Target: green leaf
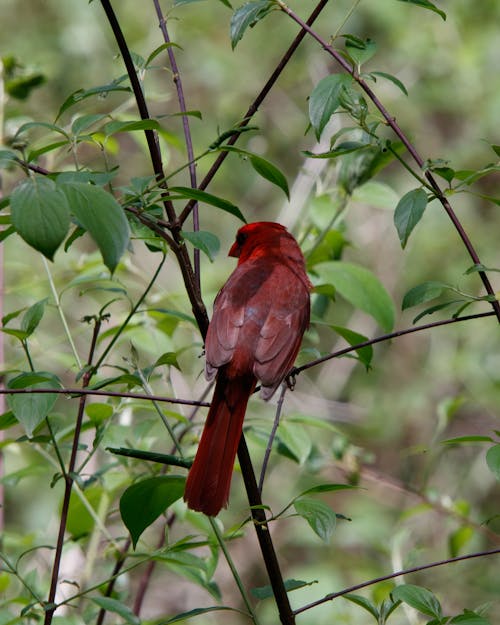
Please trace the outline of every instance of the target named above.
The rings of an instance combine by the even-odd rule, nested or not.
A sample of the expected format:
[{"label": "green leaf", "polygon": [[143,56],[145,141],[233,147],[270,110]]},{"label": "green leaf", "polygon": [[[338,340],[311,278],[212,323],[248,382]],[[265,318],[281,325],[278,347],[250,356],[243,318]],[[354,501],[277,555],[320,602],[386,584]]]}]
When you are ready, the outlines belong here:
[{"label": "green leaf", "polygon": [[69,228],[70,220],[68,205],[65,196],[52,180],[39,176],[33,176],[16,187],[11,195],[12,223],[19,234],[29,245],[51,260],[59,246],[63,241]]},{"label": "green leaf", "polygon": [[273,164],[262,157],[251,152],[234,146],[218,146],[217,149],[221,151],[238,153],[249,159],[252,166],[257,173],[267,180],[281,189],[289,200],[289,189],[287,180],[283,173]]},{"label": "green leaf", "polygon": [[294,501],[294,507],[298,515],[305,519],[316,534],[325,542],[329,542],[336,525],[336,516],[329,506],[322,502],[315,499],[302,497]]},{"label": "green leaf", "polygon": [[365,143],[354,141],[347,141],[339,143],[333,150],[321,153],[314,153],[304,149],[303,153],[309,158],[324,159],[333,159],[340,156],[361,150],[366,149],[371,147],[370,145]]},{"label": "green leaf", "polygon": [[[351,346],[353,346],[368,341],[367,337],[344,327],[333,325],[332,329],[345,339]],[[363,363],[368,370],[370,367],[373,356],[373,347],[370,345],[365,347],[362,347],[356,350],[360,361]]]},{"label": "green leaf", "polygon": [[187,620],[198,615],[218,611],[230,611],[239,612],[233,608],[228,607],[224,606],[210,606],[212,607],[201,608],[197,608],[184,612],[178,614],[166,620],[159,621],[155,622],[155,625],[171,625],[175,623],[183,623]]},{"label": "green leaf", "polygon": [[108,136],[120,132],[127,132],[145,130],[160,130],[160,124],[155,119],[143,119],[145,120],[127,121],[113,121],[104,125],[103,132]]},{"label": "green leaf", "polygon": [[[266,586],[252,588],[250,592],[256,598],[260,600],[271,598],[274,596],[273,590],[270,585],[264,585]],[[288,592],[318,583],[317,580],[310,582],[299,580],[292,579],[284,580],[284,586],[286,591]]]},{"label": "green leaf", "polygon": [[423,189],[419,188],[406,193],[401,199],[396,207],[394,215],[394,221],[400,240],[402,248],[406,246],[409,236],[422,217],[428,202],[427,195]]},{"label": "green leaf", "polygon": [[126,74],[108,84],[91,88],[87,90],[81,89],[74,92],[64,101],[59,110],[56,118],[56,122],[66,110],[85,99],[96,95],[101,97],[105,97],[111,92],[121,91],[124,92],[130,92],[131,88],[127,86],[120,86],[121,83],[128,78]]},{"label": "green leaf", "polygon": [[488,436],[473,435],[469,436],[465,436],[457,437],[449,439],[442,441],[443,444],[457,444],[468,443],[489,442],[493,442],[493,439]]},{"label": "green leaf", "polygon": [[339,293],[355,307],[360,309],[369,314],[377,321],[384,331],[389,332],[393,329],[395,313],[393,302],[382,284],[370,271],[360,266],[341,261],[333,261],[318,264],[313,268],[324,282],[331,283]]},{"label": "green leaf", "polygon": [[120,500],[120,512],[124,523],[130,533],[135,550],[138,540],[144,530],[148,527],[173,503],[182,497],[184,491],[185,477],[170,475],[164,475],[145,479],[130,486],[123,494]]},{"label": "green leaf", "polygon": [[43,316],[48,298],[43,298],[45,299],[39,301],[34,304],[27,310],[23,316],[21,323],[21,330],[25,332],[27,337],[31,335],[37,327]]},{"label": "green leaf", "polygon": [[230,24],[230,33],[231,43],[233,50],[241,39],[247,28],[252,27],[269,13],[277,8],[275,4],[272,0],[255,0],[244,4],[233,13]]},{"label": "green leaf", "polygon": [[110,404],[95,402],[96,403],[86,404],[85,409],[85,413],[94,424],[98,424],[108,419],[113,415],[114,409]]},{"label": "green leaf", "polygon": [[355,594],[347,594],[342,597],[363,608],[371,614],[378,622],[379,617],[379,613],[377,607],[366,598],[362,596]]},{"label": "green leaf", "polygon": [[100,187],[88,184],[75,182],[61,184],[60,188],[66,196],[69,208],[78,221],[89,233],[101,252],[104,263],[112,274],[129,242],[130,232],[128,222],[120,205],[113,196]]},{"label": "green leaf", "polygon": [[111,612],[117,614],[127,623],[131,625],[140,625],[141,619],[132,612],[131,608],[116,599],[102,596],[98,596],[96,597],[89,597],[93,602],[101,608],[108,612]]},{"label": "green leaf", "polygon": [[394,209],[399,200],[399,197],[392,187],[384,183],[373,180],[371,180],[357,187],[352,194],[352,201],[363,203],[376,208],[387,209]]},{"label": "green leaf", "polygon": [[486,457],[487,464],[489,468],[496,478],[498,480],[500,480],[500,445],[496,445],[489,448],[487,452]]},{"label": "green leaf", "polygon": [[326,483],[328,484],[321,484],[310,488],[302,492],[298,496],[299,499],[305,495],[312,494],[345,490],[349,490],[358,488],[357,486],[346,484]]},{"label": "green leaf", "polygon": [[345,74],[333,74],[322,79],[316,86],[311,94],[309,101],[309,117],[317,139],[319,139],[323,130],[333,114],[340,107],[340,95],[343,88],[348,87],[352,84],[352,76]]},{"label": "green leaf", "polygon": [[217,236],[210,232],[206,231],[198,231],[190,232],[182,231],[183,238],[190,242],[194,247],[204,252],[212,263],[220,248],[220,242]]},{"label": "green leaf", "polygon": [[433,593],[422,587],[409,584],[404,584],[395,588],[391,594],[394,600],[400,600],[426,615],[438,619],[442,619],[442,609],[440,603]]},{"label": "green leaf", "polygon": [[454,557],[458,556],[461,551],[471,540],[474,536],[474,530],[469,526],[462,526],[450,534],[448,541],[449,545],[450,556]]},{"label": "green leaf", "polygon": [[370,59],[375,54],[377,47],[377,43],[369,38],[363,40],[352,35],[344,35],[346,49],[350,57],[355,63],[359,67]]},{"label": "green leaf", "polygon": [[244,223],[246,223],[246,219],[240,211],[237,206],[226,200],[214,195],[198,189],[193,189],[189,187],[170,187],[169,190],[172,194],[178,193],[181,197],[195,200],[207,204],[212,205],[225,211],[235,216]]},{"label": "green leaf", "polygon": [[468,625],[491,625],[490,622],[480,615],[475,612],[467,610],[465,609],[463,614],[453,617],[450,622],[451,624]]},{"label": "green leaf", "polygon": [[[49,413],[56,401],[58,396],[56,393],[21,393],[17,394],[7,395],[7,402],[10,408],[19,422],[24,428],[28,437],[32,437],[34,431]],[[49,373],[41,372],[34,372],[32,373],[22,373],[11,380],[8,384],[8,388],[13,389],[58,389],[62,387],[56,377]]]},{"label": "green leaf", "polygon": [[74,491],[72,491],[69,505],[68,514],[67,530],[72,537],[76,539],[89,535],[95,527],[95,519],[88,510],[87,505],[96,512],[103,497],[105,492],[102,486],[98,485],[94,485],[85,489],[83,495],[85,499],[85,503],[79,495]]},{"label": "green leaf", "polygon": [[74,120],[71,126],[71,130],[72,134],[76,136],[80,135],[84,131],[86,131],[89,127],[102,120],[108,117],[107,115],[103,114],[86,114],[78,117]]},{"label": "green leaf", "polygon": [[170,366],[174,366],[176,368],[180,371],[180,367],[177,360],[177,352],[166,352],[159,357],[154,364],[153,368],[164,365]]},{"label": "green leaf", "polygon": [[402,311],[425,302],[435,299],[441,295],[443,291],[449,288],[449,285],[436,281],[427,281],[410,289],[403,297],[402,306]]},{"label": "green leaf", "polygon": [[408,92],[404,84],[397,78],[391,74],[384,72],[376,71],[372,71],[374,72],[370,72],[369,76],[373,78],[374,77],[380,77],[384,78],[388,80],[398,87],[406,96],[408,96]]},{"label": "green leaf", "polygon": [[13,163],[17,162],[18,158],[17,154],[13,150],[7,149],[0,149],[0,167],[8,167]]},{"label": "green leaf", "polygon": [[274,165],[262,157],[255,155],[250,155],[250,161],[255,171],[264,178],[273,184],[279,187],[284,192],[288,199],[290,198],[288,183],[282,172]]},{"label": "green leaf", "polygon": [[288,421],[284,420],[280,422],[277,432],[277,436],[280,443],[286,447],[289,453],[299,464],[303,464],[308,458],[312,448],[312,442],[310,438],[306,433],[303,427],[297,423],[291,423]]},{"label": "green leaf", "polygon": [[430,10],[440,15],[444,21],[446,19],[446,13],[436,7],[433,3],[428,0],[399,0],[400,2],[404,2],[416,5]]}]

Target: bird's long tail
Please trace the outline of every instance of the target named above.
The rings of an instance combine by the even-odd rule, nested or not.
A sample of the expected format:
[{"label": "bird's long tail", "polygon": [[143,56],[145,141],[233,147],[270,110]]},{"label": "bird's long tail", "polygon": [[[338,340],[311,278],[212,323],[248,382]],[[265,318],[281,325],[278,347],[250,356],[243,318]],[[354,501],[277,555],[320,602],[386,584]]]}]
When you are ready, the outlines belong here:
[{"label": "bird's long tail", "polygon": [[248,377],[229,380],[219,371],[212,401],[194,462],[190,469],[186,484],[184,498],[189,508],[202,512],[210,516],[216,516],[223,506],[227,506],[234,463],[242,430],[247,404],[256,384],[255,377]]}]

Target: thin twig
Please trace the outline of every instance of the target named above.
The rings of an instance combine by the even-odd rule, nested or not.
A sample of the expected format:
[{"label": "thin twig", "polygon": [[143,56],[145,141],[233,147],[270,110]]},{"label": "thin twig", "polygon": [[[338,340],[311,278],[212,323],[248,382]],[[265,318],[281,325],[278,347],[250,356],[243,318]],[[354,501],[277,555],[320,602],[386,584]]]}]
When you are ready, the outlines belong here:
[{"label": "thin twig", "polygon": [[154,395],[147,395],[139,393],[116,391],[105,391],[96,389],[80,388],[71,388],[67,387],[62,389],[52,388],[44,388],[0,389],[0,395],[25,394],[43,394],[48,393],[68,395],[71,399],[89,395],[108,397],[126,398],[151,401],[163,402],[182,405],[201,407],[209,407],[210,403],[201,401],[191,400]]},{"label": "thin twig", "polygon": [[331,593],[320,599],[295,610],[293,614],[297,615],[317,606],[334,599],[378,583],[393,579],[397,577],[403,576],[441,566],[447,565],[456,562],[477,558],[500,554],[500,548],[489,551],[484,551],[446,559],[423,565],[417,566],[399,571],[383,576],[378,577],[356,585],[346,588],[341,591],[335,593]]},{"label": "thin twig", "polygon": [[495,316],[495,312],[487,312],[447,319],[397,331],[379,336],[361,343],[338,350],[327,355],[309,362],[299,367],[293,368],[289,374],[291,376],[296,375],[303,371],[334,358],[342,356],[346,354],[378,343],[386,341],[413,333],[433,328],[456,323],[466,321],[488,317]]},{"label": "thin twig", "polygon": [[[142,86],[137,74],[128,46],[115,13],[109,0],[101,0],[101,4],[103,8],[115,38],[128,74],[141,119],[146,120],[151,119],[145,98]],[[161,186],[165,187],[162,157],[157,134],[155,130],[149,129],[144,130],[147,142],[151,160],[156,178]],[[167,196],[163,197],[166,212],[171,223],[175,223],[175,210],[172,203]]]},{"label": "thin twig", "polygon": [[284,382],[282,386],[280,395],[277,404],[275,417],[272,429],[268,441],[262,464],[258,487],[261,494],[262,495],[263,486],[266,472],[278,426],[279,426],[281,413],[286,392],[288,387]]},{"label": "thin twig", "polygon": [[[326,52],[342,67],[345,72],[351,75],[361,88],[365,92],[384,118],[387,124],[402,142],[413,159],[422,170],[424,166],[424,160],[402,130],[395,120],[390,114],[365,80],[360,77],[353,66],[323,38],[317,33],[281,0],[275,0],[284,12],[323,47]],[[437,198],[441,203],[453,224],[474,263],[480,265],[480,259],[473,245],[449,202],[432,173],[427,169],[425,176],[432,187]],[[488,295],[495,296],[493,288],[485,272],[481,270],[479,274]],[[491,303],[496,316],[500,323],[500,303],[495,299]]]},{"label": "thin twig", "polygon": [[[65,486],[60,518],[59,529],[52,571],[51,581],[44,621],[44,625],[51,625],[56,607],[54,603],[57,589],[58,579],[68,516],[70,499],[74,480],[73,474],[76,464],[77,453],[79,448],[80,436],[86,401],[86,397],[84,394],[80,399],[79,407],[76,421],[72,447],[68,468],[64,475]],[[97,340],[100,330],[102,321],[98,318],[95,322],[87,364],[91,365],[94,357]],[[88,386],[92,374],[90,368],[83,376],[82,387]]]},{"label": "thin twig", "polygon": [[[180,111],[182,114],[182,122],[187,154],[189,165],[190,184],[193,189],[197,187],[196,168],[189,121],[182,82],[173,47],[169,44],[171,43],[167,27],[166,20],[162,12],[159,0],[153,0],[160,27],[164,40],[167,45],[167,52],[173,75],[173,80],[176,88]],[[193,256],[194,266],[194,272],[197,286],[201,291],[200,274],[200,250],[195,247]],[[199,231],[199,217],[198,204],[193,205],[193,227],[194,231]]]}]

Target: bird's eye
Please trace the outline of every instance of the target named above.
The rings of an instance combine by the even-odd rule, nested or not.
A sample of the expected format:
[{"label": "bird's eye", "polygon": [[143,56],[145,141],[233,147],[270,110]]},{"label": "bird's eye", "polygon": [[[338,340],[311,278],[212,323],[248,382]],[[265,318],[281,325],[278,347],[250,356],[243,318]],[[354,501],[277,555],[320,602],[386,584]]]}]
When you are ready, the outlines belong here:
[{"label": "bird's eye", "polygon": [[248,237],[248,235],[247,233],[239,232],[238,233],[236,237],[236,243],[240,246],[242,246],[244,244]]}]

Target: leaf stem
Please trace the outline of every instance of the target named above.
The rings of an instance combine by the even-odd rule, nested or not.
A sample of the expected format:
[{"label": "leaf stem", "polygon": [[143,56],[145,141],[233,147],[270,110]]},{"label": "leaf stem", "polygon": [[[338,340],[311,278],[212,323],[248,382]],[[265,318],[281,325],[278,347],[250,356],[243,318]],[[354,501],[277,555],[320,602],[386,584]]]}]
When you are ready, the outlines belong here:
[{"label": "leaf stem", "polygon": [[227,549],[222,535],[217,524],[217,520],[212,517],[208,517],[213,531],[219,545],[233,576],[234,579],[239,590],[244,603],[255,625],[259,625],[259,622],[252,605],[237,569]]}]

